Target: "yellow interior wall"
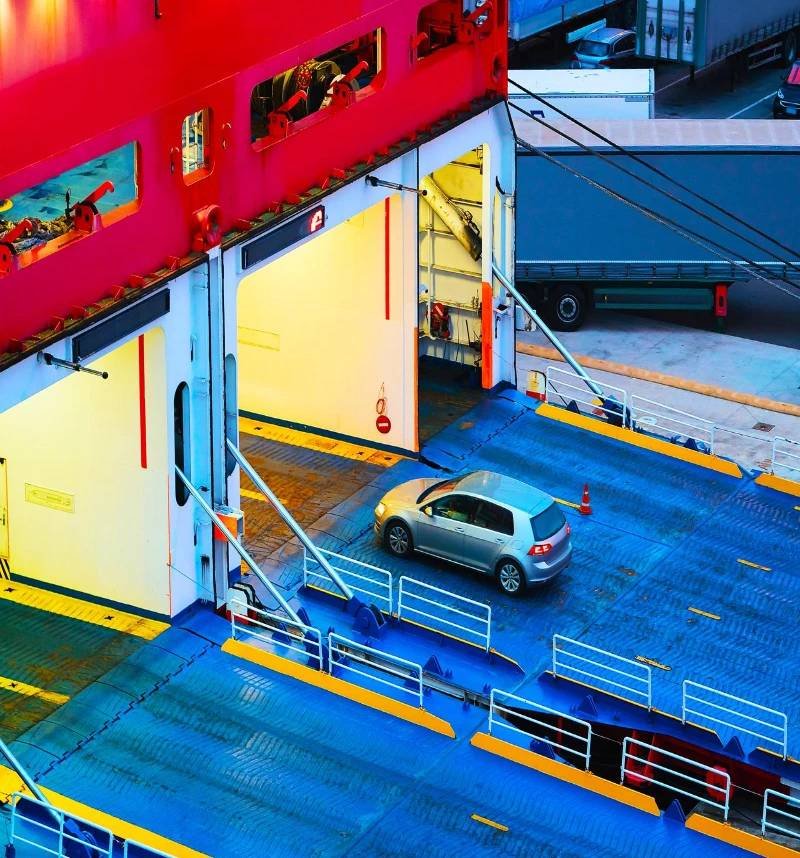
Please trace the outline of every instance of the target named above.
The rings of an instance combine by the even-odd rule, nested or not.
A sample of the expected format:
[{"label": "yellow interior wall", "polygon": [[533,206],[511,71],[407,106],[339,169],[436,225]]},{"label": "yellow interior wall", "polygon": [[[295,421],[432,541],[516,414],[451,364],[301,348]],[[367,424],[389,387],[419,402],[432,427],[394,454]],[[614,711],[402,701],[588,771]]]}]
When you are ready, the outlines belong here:
[{"label": "yellow interior wall", "polygon": [[[0,456],[7,459],[10,560],[12,573],[162,614],[169,613],[167,498],[167,430],[164,335],[157,329],[145,334],[147,441],[148,468],[143,470],[140,461],[138,346],[136,338],[91,365],[109,373],[107,381],[81,373],[67,373],[58,383],[0,415]],[[73,511],[63,511],[26,500],[26,483],[56,492],[55,499],[73,507]]]},{"label": "yellow interior wall", "polygon": [[[402,213],[399,197],[391,198],[390,277],[390,320],[385,319],[384,201],[320,235],[241,281],[238,298],[239,408],[249,412],[408,449],[413,446],[405,416],[414,410],[413,352],[415,335],[404,319]],[[376,431],[376,400],[385,395],[393,431],[385,435]]]}]

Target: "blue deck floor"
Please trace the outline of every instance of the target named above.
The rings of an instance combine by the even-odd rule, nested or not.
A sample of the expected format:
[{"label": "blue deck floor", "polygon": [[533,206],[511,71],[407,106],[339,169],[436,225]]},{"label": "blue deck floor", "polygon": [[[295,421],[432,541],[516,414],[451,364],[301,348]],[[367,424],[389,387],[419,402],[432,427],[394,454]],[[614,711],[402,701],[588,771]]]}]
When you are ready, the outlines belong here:
[{"label": "blue deck floor", "polygon": [[[455,854],[585,856],[735,855],[740,853],[664,819],[656,819],[470,748],[470,732],[485,728],[485,713],[472,709],[460,715],[455,742],[233,659],[218,650],[228,626],[210,614],[200,614],[190,621],[191,629],[173,628],[132,655],[14,743],[16,752],[51,788],[213,855],[450,855]],[[374,544],[371,509],[386,487],[432,470],[420,462],[404,461],[383,472],[315,524],[318,535],[334,549],[493,604],[497,648],[520,660],[528,673],[520,687],[535,694],[535,676],[548,665],[552,633],[562,633],[631,657],[642,655],[672,667],[655,673],[655,705],[676,712],[681,678],[690,677],[789,712],[791,752],[799,756],[800,697],[796,621],[800,592],[800,530],[793,500],[761,487],[600,438],[537,416],[524,401],[511,394],[485,402],[432,440],[425,450],[428,458],[455,471],[486,467],[526,479],[557,496],[577,501],[584,482],[590,482],[594,515],[584,518],[569,512],[576,549],[574,563],[553,587],[513,600],[497,592],[490,580],[421,559],[397,563]],[[280,572],[281,585],[292,590],[302,578],[291,564]],[[475,812],[510,828],[501,833],[471,820]],[[688,612],[690,606],[721,616],[717,621]],[[772,568],[768,573],[736,562],[740,558]],[[294,457],[321,455],[296,447]],[[78,748],[78,737],[92,736]]]}]

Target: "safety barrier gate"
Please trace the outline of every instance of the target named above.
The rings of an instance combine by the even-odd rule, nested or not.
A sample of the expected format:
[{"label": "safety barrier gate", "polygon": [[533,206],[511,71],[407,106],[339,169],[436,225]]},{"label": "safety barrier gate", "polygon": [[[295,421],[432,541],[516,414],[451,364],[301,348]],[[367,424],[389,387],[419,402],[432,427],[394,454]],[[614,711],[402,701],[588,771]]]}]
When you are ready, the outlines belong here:
[{"label": "safety barrier gate", "polygon": [[[510,693],[497,689],[492,689],[490,697],[488,728],[490,734],[500,730],[523,738],[527,747],[532,738],[551,747],[560,756],[574,762],[576,758],[580,759],[585,770],[589,769],[591,752],[592,727],[588,722]],[[536,715],[551,715],[558,720],[555,724],[542,719]],[[524,730],[509,722],[512,719],[524,725]],[[530,710],[525,712],[520,709]]]},{"label": "safety barrier gate", "polygon": [[600,388],[600,382],[588,376],[583,377],[569,370],[548,365],[546,372],[545,401],[554,406],[567,407],[573,402],[582,413],[599,417],[614,425],[627,427],[714,455],[720,455],[733,436],[755,453],[763,449],[763,461],[759,459],[759,467],[779,476],[800,481],[800,441],[780,437],[770,438],[750,431],[729,427],[635,394],[629,394],[625,389],[602,384],[603,391],[613,393],[613,398],[593,396],[586,384]]},{"label": "safety barrier gate", "polygon": [[400,578],[398,598],[398,617],[437,632],[466,641],[480,647],[488,652],[491,645],[491,606],[472,600],[423,582],[405,576]]},{"label": "safety barrier gate", "polygon": [[348,674],[355,674],[363,680],[380,684],[400,693],[401,698],[410,697],[423,707],[424,689],[422,675],[422,667],[418,664],[380,650],[361,644],[335,633],[328,633],[328,670],[332,676],[337,669]]},{"label": "safety barrier gate", "polygon": [[788,719],[785,713],[775,710],[689,680],[684,680],[682,695],[682,720],[684,724],[691,720],[696,723],[712,724],[715,730],[718,726],[730,728],[737,734],[743,733],[778,750],[785,760],[787,753],[788,729]]},{"label": "safety barrier gate", "polygon": [[282,649],[281,655],[305,662],[311,662],[311,666],[322,669],[323,665],[323,650],[322,635],[318,629],[290,619],[284,615],[250,606],[233,598],[228,606],[231,623],[231,635],[234,640],[247,636]]},{"label": "safety barrier gate", "polygon": [[[765,837],[768,832],[794,838],[800,840],[800,797],[790,796],[772,789],[767,789],[764,795],[761,824],[761,834]],[[787,825],[794,825],[789,829]]]},{"label": "safety barrier gate", "polygon": [[[390,614],[393,610],[393,579],[390,571],[323,549],[317,549],[352,592],[367,602],[373,604],[385,613]],[[339,589],[316,559],[304,547],[303,564],[303,578],[304,586],[309,586],[335,595],[339,595]]]},{"label": "safety barrier gate", "polygon": [[694,800],[708,804],[720,810],[727,822],[731,793],[731,779],[727,771],[703,764],[631,737],[626,737],[623,742],[620,782],[634,786],[649,785],[660,787]]},{"label": "safety barrier gate", "polygon": [[[131,840],[124,841],[121,850],[115,847],[115,836],[112,831],[73,814],[68,814],[51,804],[16,792],[12,797],[10,840],[14,847],[26,846],[25,854],[44,854],[61,858],[68,858],[72,855],[91,854],[97,858],[150,858],[175,858],[170,854]],[[85,839],[84,833],[90,834],[94,842]]]},{"label": "safety barrier gate", "polygon": [[559,635],[554,635],[552,646],[552,669],[554,676],[570,679],[595,687],[599,690],[620,696],[646,706],[648,710],[652,708],[652,670],[650,666],[616,655],[608,651]]}]

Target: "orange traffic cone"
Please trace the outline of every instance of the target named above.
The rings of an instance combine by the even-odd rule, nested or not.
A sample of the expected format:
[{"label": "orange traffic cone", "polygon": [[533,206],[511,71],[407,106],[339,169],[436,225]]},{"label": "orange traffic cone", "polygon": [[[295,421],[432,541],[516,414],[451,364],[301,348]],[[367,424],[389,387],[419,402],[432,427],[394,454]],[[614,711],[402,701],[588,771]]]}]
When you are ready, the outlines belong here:
[{"label": "orange traffic cone", "polygon": [[579,509],[579,513],[583,515],[588,515],[592,513],[590,502],[589,489],[588,482],[584,486],[582,500]]}]

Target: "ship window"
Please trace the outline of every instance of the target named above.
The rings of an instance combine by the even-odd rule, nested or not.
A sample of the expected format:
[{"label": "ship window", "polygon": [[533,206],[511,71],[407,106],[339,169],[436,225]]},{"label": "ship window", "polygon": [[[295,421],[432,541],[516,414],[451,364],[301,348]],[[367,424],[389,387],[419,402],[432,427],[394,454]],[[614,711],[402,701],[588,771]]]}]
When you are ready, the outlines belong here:
[{"label": "ship window", "polygon": [[417,29],[416,46],[417,58],[421,59],[436,51],[456,43],[459,24],[463,17],[465,4],[462,0],[439,0],[422,8],[419,15]]},{"label": "ship window", "polygon": [[[174,446],[175,464],[191,481],[190,436],[190,414],[189,389],[186,382],[181,382],[176,389],[174,396]],[[181,506],[185,505],[189,497],[189,492],[183,480],[175,473],[175,493],[177,503]]]},{"label": "ship window", "polygon": [[182,126],[182,143],[181,147],[182,159],[182,171],[185,180],[189,183],[207,174],[210,168],[210,148],[209,144],[210,122],[210,112],[207,108],[189,114],[184,118]]},{"label": "ship window", "polygon": [[93,232],[100,226],[106,227],[137,210],[139,197],[139,152],[137,143],[130,143],[62,172],[56,176],[0,201],[0,234],[12,245],[17,263],[24,266],[75,240]]},{"label": "ship window", "polygon": [[378,89],[382,82],[383,30],[379,29],[279,73],[256,85],[251,93],[251,141],[255,144],[266,145],[284,137],[288,131],[287,122],[299,122],[330,106],[345,106],[352,101],[360,100]]}]

